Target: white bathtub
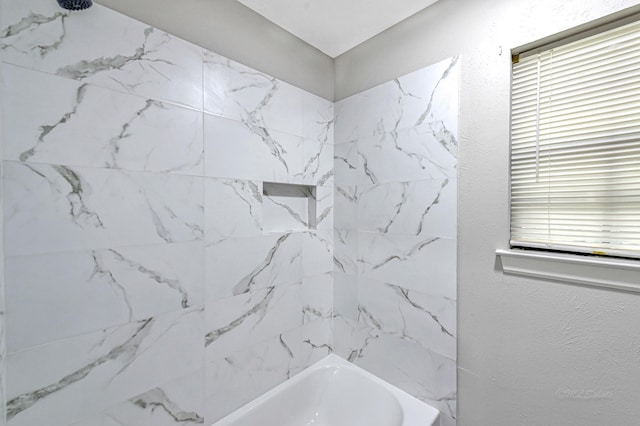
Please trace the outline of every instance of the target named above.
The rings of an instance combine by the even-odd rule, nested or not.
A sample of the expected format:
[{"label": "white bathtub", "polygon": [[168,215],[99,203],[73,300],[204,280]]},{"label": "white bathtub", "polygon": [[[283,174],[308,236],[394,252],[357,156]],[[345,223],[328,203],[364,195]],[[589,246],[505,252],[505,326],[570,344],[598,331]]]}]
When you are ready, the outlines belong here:
[{"label": "white bathtub", "polygon": [[335,355],[329,356],[214,424],[213,426],[439,426],[439,411],[371,374]]}]

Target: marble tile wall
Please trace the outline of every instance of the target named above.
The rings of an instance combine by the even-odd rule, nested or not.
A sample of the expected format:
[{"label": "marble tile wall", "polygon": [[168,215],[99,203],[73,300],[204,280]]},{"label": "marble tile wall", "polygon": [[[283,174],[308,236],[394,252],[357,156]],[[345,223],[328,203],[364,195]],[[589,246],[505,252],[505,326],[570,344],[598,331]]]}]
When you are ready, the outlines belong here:
[{"label": "marble tile wall", "polygon": [[[7,394],[7,425],[89,426],[123,424],[163,426],[209,424],[305,368],[333,350],[443,410],[446,425],[455,424],[455,338],[457,58],[442,62],[334,104],[98,5],[82,13],[64,12],[53,2],[0,0],[0,72],[2,96],[1,202],[4,273],[0,275],[0,330],[6,337],[6,353],[0,344],[1,379],[0,398]],[[300,197],[275,196],[263,187],[265,182],[316,186],[309,194],[315,207],[303,215]]]},{"label": "marble tile wall", "polygon": [[[8,425],[86,426],[113,425],[160,426],[210,424],[329,353],[332,347],[333,283],[333,104],[290,85],[98,5],[84,12],[65,12],[52,0],[0,0],[0,72],[2,96],[2,152],[3,260],[6,298],[6,389]],[[265,207],[264,181],[315,186],[314,229],[265,229],[265,215],[296,213],[286,202]]]},{"label": "marble tile wall", "polygon": [[457,177],[458,58],[452,58],[335,103],[335,155],[334,311],[334,346],[337,353],[441,410],[443,426],[456,425],[456,214]]}]

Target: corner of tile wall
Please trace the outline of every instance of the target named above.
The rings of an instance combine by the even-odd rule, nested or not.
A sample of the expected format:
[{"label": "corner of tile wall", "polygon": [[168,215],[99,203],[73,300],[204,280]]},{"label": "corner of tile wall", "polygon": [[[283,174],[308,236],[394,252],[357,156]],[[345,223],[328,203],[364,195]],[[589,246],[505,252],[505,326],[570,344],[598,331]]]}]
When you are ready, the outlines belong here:
[{"label": "corner of tile wall", "polygon": [[[37,15],[50,18],[27,31],[3,32],[2,80],[4,89],[2,117],[10,126],[3,129],[3,192],[5,253],[6,299],[14,326],[7,331],[8,355],[7,380],[11,426],[46,422],[58,426],[106,416],[147,426],[162,421],[152,412],[135,409],[137,401],[156,400],[163,395],[208,424],[333,351],[396,383],[402,379],[393,363],[381,370],[381,358],[392,354],[398,338],[406,332],[418,341],[443,341],[436,346],[410,345],[405,354],[429,354],[443,370],[444,389],[433,389],[432,383],[416,383],[412,392],[425,400],[443,398],[439,408],[452,412],[451,335],[455,335],[453,286],[455,266],[455,209],[457,104],[442,94],[457,92],[455,60],[440,63],[335,104],[97,5],[82,15],[61,12],[54,3],[3,1],[2,29]],[[316,186],[316,229],[274,233],[264,232],[263,182]],[[27,407],[18,401],[45,388],[57,391],[55,406],[45,396]],[[382,296],[397,305],[399,318],[379,305]],[[80,371],[88,373],[70,386],[58,386]],[[413,327],[417,320],[431,325],[422,331]],[[401,318],[408,321],[406,329],[397,328]],[[428,281],[421,264],[431,268]]]},{"label": "corner of tile wall", "polygon": [[334,307],[333,335],[336,353],[441,410],[442,425],[455,426],[456,396],[456,276],[457,154],[459,73],[458,58],[454,57],[336,102],[334,161],[335,178]]}]

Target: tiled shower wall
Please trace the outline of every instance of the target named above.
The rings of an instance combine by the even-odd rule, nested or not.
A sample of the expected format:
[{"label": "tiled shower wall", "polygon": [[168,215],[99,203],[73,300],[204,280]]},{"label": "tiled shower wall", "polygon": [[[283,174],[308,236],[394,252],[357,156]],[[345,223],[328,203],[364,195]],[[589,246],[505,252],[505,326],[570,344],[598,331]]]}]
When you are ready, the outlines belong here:
[{"label": "tiled shower wall", "polygon": [[[102,7],[67,14],[50,0],[0,0],[2,103],[4,247],[8,363],[5,369],[8,425],[174,425],[209,424],[326,355],[334,342],[338,353],[443,410],[446,424],[453,424],[455,413],[455,278],[457,59],[446,61],[337,103],[334,156],[334,104]],[[337,215],[333,224],[334,168]],[[272,183],[307,185],[286,187]]]},{"label": "tiled shower wall", "polygon": [[[209,424],[326,355],[331,345],[333,231],[333,103],[322,99],[98,5],[84,12],[65,13],[53,0],[2,0],[0,27],[1,46],[4,240],[7,362],[6,370],[7,425],[15,426],[98,425],[126,424],[148,426]],[[273,197],[262,190],[264,182],[306,184],[298,197]],[[300,198],[316,207],[302,212]],[[276,227],[263,228],[266,219]]]},{"label": "tiled shower wall", "polygon": [[456,218],[457,180],[458,58],[453,58],[386,83],[336,103],[335,146],[335,294],[334,345],[338,354],[436,407],[442,412],[443,425],[455,425],[456,399]]}]

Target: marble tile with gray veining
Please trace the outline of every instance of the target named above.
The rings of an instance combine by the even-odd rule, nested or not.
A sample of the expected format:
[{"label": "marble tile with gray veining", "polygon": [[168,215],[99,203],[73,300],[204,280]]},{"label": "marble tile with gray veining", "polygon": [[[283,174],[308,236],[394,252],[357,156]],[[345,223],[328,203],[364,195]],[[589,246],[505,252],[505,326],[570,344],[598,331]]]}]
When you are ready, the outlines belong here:
[{"label": "marble tile with gray veining", "polygon": [[316,186],[316,222],[316,229],[320,232],[333,232],[335,216],[334,211],[334,188],[330,187]]},{"label": "marble tile with gray veining", "polygon": [[358,202],[358,219],[359,229],[363,231],[419,236],[424,235],[452,238],[456,238],[456,227],[457,179],[439,179],[363,186],[358,187],[361,191]]},{"label": "marble tile with gray veining", "polygon": [[164,175],[113,170],[81,168],[64,166],[5,162],[4,187],[5,191],[4,212],[5,218],[6,256],[38,254],[63,251],[202,240],[204,223],[202,197],[203,191],[202,178],[173,175]]},{"label": "marble tile with gray veining", "polygon": [[203,403],[204,397],[204,368],[197,372],[149,390],[109,409],[98,415],[86,419],[69,426],[193,426],[205,424]]},{"label": "marble tile with gray veining", "polygon": [[333,272],[328,272],[318,275],[305,277],[301,286],[301,297],[302,305],[303,323],[306,324],[321,320],[330,320],[333,315]]},{"label": "marble tile with gray veining", "polygon": [[358,150],[366,183],[371,184],[445,178],[455,178],[457,174],[457,141],[453,139],[440,139],[432,132],[424,132],[414,127],[396,132],[379,134],[358,141]]},{"label": "marble tile with gray veining", "polygon": [[449,298],[427,294],[412,290],[405,289],[397,285],[361,278],[358,284],[358,313],[360,322],[382,334],[394,336],[421,346],[431,351],[456,360],[456,301]]},{"label": "marble tile with gray veining", "polygon": [[320,186],[325,186],[333,183],[334,177],[333,149],[334,139],[334,112],[333,103],[310,93],[303,91],[303,135],[304,139],[302,152],[303,156],[302,163],[303,168],[302,172],[305,183]]},{"label": "marble tile with gray veining", "polygon": [[205,239],[210,242],[217,242],[231,238],[245,238],[261,236],[263,231],[263,189],[262,182],[241,180],[204,178],[205,192]]},{"label": "marble tile with gray veining", "polygon": [[305,324],[302,328],[302,342],[300,352],[296,358],[297,365],[297,369],[296,373],[305,369],[322,359],[333,352],[333,342],[331,324],[331,318],[318,320]]},{"label": "marble tile with gray veining", "polygon": [[198,109],[202,109],[202,49],[194,45],[100,5],[96,5],[83,13],[71,13],[62,9],[54,2],[44,2],[40,0],[24,0],[17,2],[6,2],[0,22],[0,48],[5,62],[50,73],[66,78],[139,95],[150,99],[170,101]]},{"label": "marble tile with gray veining", "polygon": [[201,306],[204,302],[204,277],[203,242],[197,242],[70,252],[31,256],[10,257],[6,260],[7,298],[9,320],[13,324],[7,336],[8,347],[11,352],[151,317],[170,312]]},{"label": "marble tile with gray veining", "polygon": [[354,95],[339,101],[334,104],[335,129],[334,136],[334,141],[336,145],[359,140],[359,130],[358,128],[359,122],[358,118],[363,107],[360,103],[361,99],[360,95]]},{"label": "marble tile with gray veining", "polygon": [[203,149],[202,114],[195,111],[159,101],[134,96],[88,84],[28,70],[5,64],[2,68],[3,95],[3,116],[12,125],[4,127],[5,158],[18,161],[171,173],[201,175],[203,171]]},{"label": "marble tile with gray veining", "polygon": [[334,103],[321,97],[302,90],[302,136],[306,139],[321,141],[333,145],[334,143],[335,124],[334,109]]},{"label": "marble tile with gray veining", "polygon": [[355,276],[358,272],[358,231],[354,230],[340,229],[336,228],[334,232],[334,266],[333,270],[337,273],[341,273],[353,275]]},{"label": "marble tile with gray veining", "polygon": [[308,277],[328,273],[333,271],[334,250],[333,239],[333,232],[329,231],[309,231],[299,234],[302,241],[302,271],[304,276]]},{"label": "marble tile with gray veining", "polygon": [[449,426],[455,426],[456,376],[456,361],[438,354],[427,349],[422,346],[396,336],[383,334],[378,334],[371,330],[369,335],[365,339],[360,341],[363,346],[353,353],[352,359],[355,364],[435,407],[441,411],[441,424]]},{"label": "marble tile with gray veining", "polygon": [[326,137],[323,139],[304,139],[302,142],[302,172],[299,177],[302,182],[312,185],[325,186],[332,185],[334,181],[334,145],[329,142]]},{"label": "marble tile with gray veining", "polygon": [[228,353],[233,353],[267,339],[275,338],[286,331],[301,327],[303,322],[303,310],[302,287],[301,283],[265,288],[208,303],[206,307],[206,323],[205,346],[208,356],[215,358]]},{"label": "marble tile with gray veining", "polygon": [[334,221],[336,229],[356,229],[359,227],[358,218],[358,211],[360,192],[359,187],[347,185],[336,185],[334,190],[335,208]]},{"label": "marble tile with gray veining", "polygon": [[[367,347],[369,340],[376,338],[376,334],[365,324],[359,324],[357,315],[353,318],[341,315],[336,312],[332,320],[332,332],[334,353],[347,360],[352,361],[357,358],[359,353]],[[354,298],[354,304],[358,303]]]},{"label": "marble tile with gray veining", "polygon": [[303,276],[302,267],[302,240],[300,234],[274,234],[253,238],[242,238],[225,240],[218,243],[209,243],[205,249],[206,281],[206,288],[205,295],[207,304],[221,299],[240,295],[269,287],[296,283],[301,281]]},{"label": "marble tile with gray veining", "polygon": [[360,232],[358,236],[358,251],[359,277],[369,278],[397,285],[410,290],[416,290],[430,295],[441,296],[456,300],[456,240],[429,236],[410,236],[368,233]]},{"label": "marble tile with gray veining", "polygon": [[372,183],[364,173],[362,158],[358,153],[358,141],[342,143],[334,145],[334,165],[335,183],[340,186]]},{"label": "marble tile with gray veining", "polygon": [[248,126],[243,122],[226,118],[205,114],[204,120],[205,152],[205,175],[211,177],[294,183],[304,183],[302,161],[302,154],[303,138],[253,125]]},{"label": "marble tile with gray veining", "polygon": [[207,422],[215,422],[269,390],[290,378],[298,371],[298,363],[302,337],[301,327],[293,330],[236,352],[213,358],[208,353],[205,375],[206,382],[205,403],[205,417]]},{"label": "marble tile with gray veining", "polygon": [[303,136],[303,97],[304,91],[268,75],[209,51],[205,51],[204,60],[204,80],[205,112],[226,117],[242,122],[248,129],[262,128],[298,136]]},{"label": "marble tile with gray veining", "polygon": [[443,61],[382,84],[359,94],[359,104],[357,117],[359,138],[368,138],[374,135],[397,132],[410,128],[419,128],[425,131],[434,129],[439,126],[443,128],[452,135],[457,135],[458,91],[459,80],[458,69],[458,56]]},{"label": "marble tile with gray veining", "polygon": [[203,368],[203,317],[202,306],[192,309],[135,322],[125,325],[9,354],[7,366],[7,414],[8,424],[12,426],[29,426],[40,424],[51,426],[64,426],[109,408],[136,395],[199,370]]}]

